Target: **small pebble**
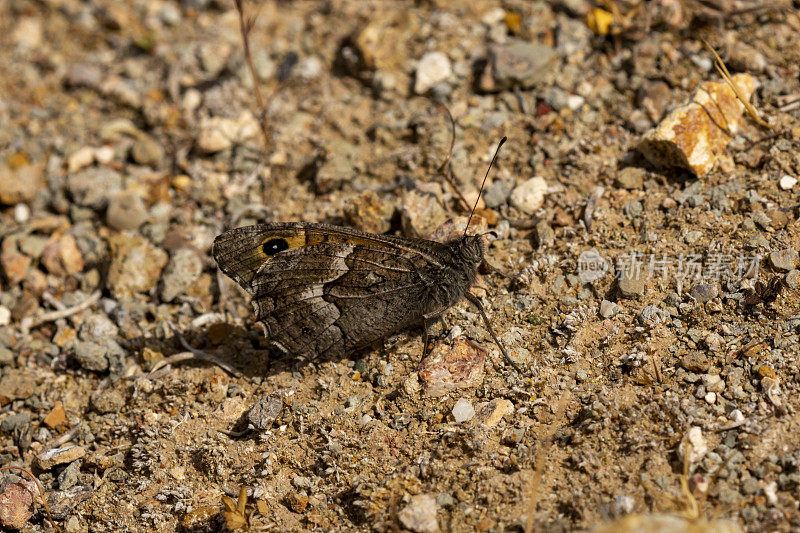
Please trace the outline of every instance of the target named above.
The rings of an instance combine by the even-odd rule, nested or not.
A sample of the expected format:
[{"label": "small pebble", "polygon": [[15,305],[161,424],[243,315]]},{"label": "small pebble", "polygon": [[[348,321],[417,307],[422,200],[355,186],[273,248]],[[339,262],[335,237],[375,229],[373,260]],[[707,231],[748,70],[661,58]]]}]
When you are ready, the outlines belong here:
[{"label": "small pebble", "polygon": [[629,190],[637,190],[642,188],[647,173],[645,170],[637,167],[626,167],[619,172],[616,181],[617,186]]},{"label": "small pebble", "polygon": [[15,222],[19,224],[23,224],[27,222],[30,218],[31,213],[30,209],[26,203],[20,203],[15,206],[13,211],[14,217]]},{"label": "small pebble", "polygon": [[283,402],[280,393],[274,393],[267,396],[259,398],[247,414],[247,421],[251,424],[258,430],[264,430],[269,428],[281,413],[283,406]]},{"label": "small pebble", "polygon": [[686,433],[679,446],[678,451],[680,456],[686,458],[691,465],[703,458],[708,451],[708,447],[701,428],[693,425]]},{"label": "small pebble", "polygon": [[789,175],[785,175],[780,179],[779,184],[780,188],[784,190],[790,190],[796,185],[798,181],[795,177]]},{"label": "small pebble", "polygon": [[788,288],[792,289],[796,289],[800,288],[800,270],[792,269],[786,274],[785,281]]},{"label": "small pebble", "polygon": [[86,455],[85,449],[80,446],[73,445],[69,445],[60,448],[50,449],[35,456],[34,461],[35,465],[42,470],[48,470],[58,465],[63,464],[70,463]]},{"label": "small pebble", "polygon": [[4,531],[17,530],[23,529],[26,525],[33,513],[32,505],[33,501],[33,493],[21,482],[15,483],[8,483],[4,485],[0,494],[0,525]]},{"label": "small pebble", "polygon": [[112,294],[118,298],[129,298],[133,293],[142,292],[148,292],[158,282],[162,269],[167,262],[167,253],[160,248],[156,247],[143,237],[119,234],[112,236],[109,240],[111,251],[111,262],[108,273],[108,281]]},{"label": "small pebble", "polygon": [[88,146],[84,146],[72,154],[68,157],[67,166],[68,172],[72,173],[89,166],[95,161],[95,149]]},{"label": "small pebble", "polygon": [[604,299],[601,301],[600,308],[600,315],[605,318],[610,318],[618,314],[621,309],[619,305],[613,302]]},{"label": "small pebble", "polygon": [[700,283],[693,286],[690,291],[690,294],[698,304],[702,304],[716,297],[718,293],[718,286],[714,283]]},{"label": "small pebble", "polygon": [[550,224],[545,221],[541,221],[534,227],[534,238],[538,247],[546,247],[555,244],[555,233]]},{"label": "small pebble", "polygon": [[0,306],[0,326],[4,326],[9,324],[11,317],[11,313],[8,308],[4,306]]},{"label": "small pebble", "polygon": [[104,389],[95,392],[90,397],[92,405],[98,413],[102,414],[117,413],[125,406],[125,398],[119,391],[111,389]]},{"label": "small pebble", "polygon": [[786,250],[774,251],[769,254],[769,259],[772,266],[776,271],[787,272],[795,268],[798,260],[798,254],[796,250],[792,249],[784,249]]},{"label": "small pebble", "polygon": [[161,282],[161,297],[164,302],[170,302],[186,291],[201,276],[204,266],[203,261],[196,251],[188,248],[181,248],[173,252],[172,256],[166,266]]},{"label": "small pebble", "polygon": [[92,341],[79,341],[75,346],[75,359],[81,367],[87,370],[95,372],[103,372],[109,369],[109,362],[106,354],[107,350],[105,346]]},{"label": "small pebble", "polygon": [[471,403],[465,398],[460,398],[456,403],[452,409],[452,413],[454,418],[457,423],[461,423],[470,420],[474,416],[475,410]]},{"label": "small pebble", "polygon": [[514,412],[514,406],[510,401],[505,399],[494,399],[486,404],[481,405],[478,411],[476,421],[476,425],[488,428],[496,426],[505,415]]},{"label": "small pebble", "polygon": [[424,94],[435,85],[440,82],[445,81],[452,75],[452,71],[450,59],[444,54],[440,52],[428,52],[419,61],[417,68],[414,90],[416,94]]},{"label": "small pebble", "polygon": [[397,516],[401,524],[407,529],[417,533],[435,533],[440,531],[437,519],[437,511],[436,498],[429,494],[419,494],[411,497],[409,504],[400,511]]},{"label": "small pebble", "polygon": [[164,158],[164,150],[159,142],[150,136],[142,135],[134,144],[132,148],[131,154],[134,161],[139,164],[156,168],[160,166]]},{"label": "small pebble", "polygon": [[637,298],[644,294],[646,280],[644,272],[634,273],[623,272],[620,276],[617,282],[618,288],[622,297],[625,298]]},{"label": "small pebble", "polygon": [[534,177],[519,185],[511,192],[510,201],[511,205],[526,214],[534,214],[542,205],[548,188],[547,183],[543,177]]}]

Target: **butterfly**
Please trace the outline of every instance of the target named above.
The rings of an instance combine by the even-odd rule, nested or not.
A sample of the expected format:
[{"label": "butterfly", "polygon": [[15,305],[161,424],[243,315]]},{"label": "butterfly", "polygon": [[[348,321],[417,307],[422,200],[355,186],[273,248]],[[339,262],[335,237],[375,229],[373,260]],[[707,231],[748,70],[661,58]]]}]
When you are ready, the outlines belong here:
[{"label": "butterfly", "polygon": [[423,358],[428,354],[429,330],[448,309],[464,298],[477,307],[492,337],[509,363],[519,371],[495,335],[480,300],[469,292],[476,279],[478,268],[483,261],[485,244],[482,236],[463,234],[444,243],[426,239],[374,234],[327,224],[299,222],[275,222],[231,229],[215,237],[212,252],[219,268],[249,293],[257,320],[265,325],[270,344],[281,351],[309,360],[321,357],[340,357],[368,347],[395,332],[418,326],[424,327]]}]

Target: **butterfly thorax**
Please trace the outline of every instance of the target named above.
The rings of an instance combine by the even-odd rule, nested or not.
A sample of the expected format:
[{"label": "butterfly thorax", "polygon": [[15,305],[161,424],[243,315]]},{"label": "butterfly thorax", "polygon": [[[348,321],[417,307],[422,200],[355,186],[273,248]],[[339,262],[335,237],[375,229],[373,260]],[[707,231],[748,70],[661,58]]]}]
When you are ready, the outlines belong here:
[{"label": "butterfly thorax", "polygon": [[426,314],[438,314],[460,301],[476,280],[478,267],[483,259],[483,239],[479,236],[463,236],[445,243],[445,252],[440,259],[440,265],[431,267],[424,277],[427,283],[423,304]]}]

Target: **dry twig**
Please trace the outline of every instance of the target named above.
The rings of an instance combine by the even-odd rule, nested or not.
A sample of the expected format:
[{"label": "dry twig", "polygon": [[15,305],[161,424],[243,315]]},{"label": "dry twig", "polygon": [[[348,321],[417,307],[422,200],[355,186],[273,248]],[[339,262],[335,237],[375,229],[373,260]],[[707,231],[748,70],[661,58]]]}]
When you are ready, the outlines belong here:
[{"label": "dry twig", "polygon": [[96,291],[85,300],[79,304],[72,307],[60,309],[52,312],[42,314],[36,317],[28,317],[22,320],[21,325],[21,330],[23,335],[27,335],[31,329],[45,323],[68,317],[78,313],[86,309],[95,303],[101,298],[101,291]]}]

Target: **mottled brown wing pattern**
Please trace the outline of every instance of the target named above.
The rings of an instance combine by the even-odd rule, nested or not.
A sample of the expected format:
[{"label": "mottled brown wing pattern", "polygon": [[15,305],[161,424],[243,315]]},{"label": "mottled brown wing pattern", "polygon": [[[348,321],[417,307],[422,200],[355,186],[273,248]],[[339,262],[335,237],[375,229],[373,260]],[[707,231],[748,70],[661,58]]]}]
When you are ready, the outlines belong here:
[{"label": "mottled brown wing pattern", "polygon": [[221,269],[244,287],[251,295],[257,318],[266,325],[270,341],[288,353],[310,359],[320,356],[341,356],[370,344],[397,330],[422,321],[422,312],[419,306],[426,288],[418,272],[435,263],[444,251],[441,244],[430,241],[415,242],[368,234],[320,224],[267,224],[232,230],[219,236],[215,242],[214,255]]}]

